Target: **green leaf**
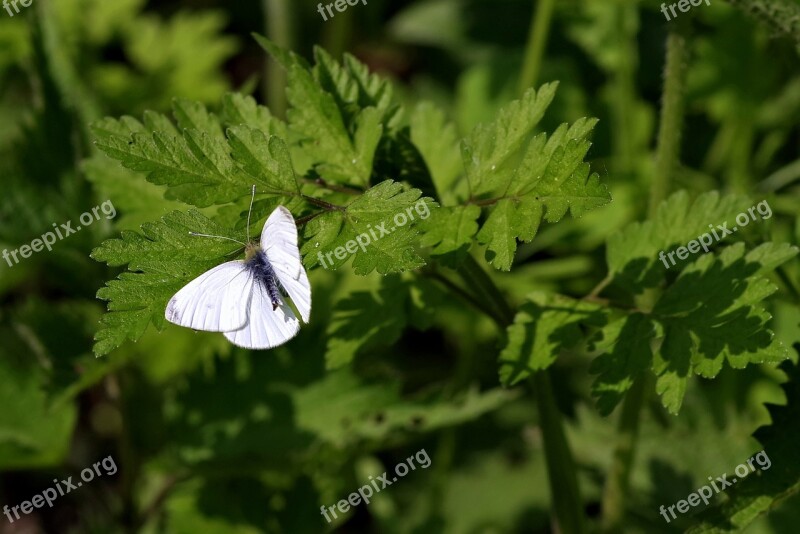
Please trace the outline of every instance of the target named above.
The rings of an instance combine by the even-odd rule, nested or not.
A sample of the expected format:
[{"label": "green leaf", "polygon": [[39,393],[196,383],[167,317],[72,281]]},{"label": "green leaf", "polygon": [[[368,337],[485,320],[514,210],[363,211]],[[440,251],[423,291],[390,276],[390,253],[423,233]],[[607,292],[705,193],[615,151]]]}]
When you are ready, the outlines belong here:
[{"label": "green leaf", "polygon": [[535,237],[542,219],[552,223],[558,221],[568,212],[577,217],[610,201],[610,196],[596,173],[591,175],[589,165],[583,161],[591,145],[587,138],[597,121],[593,119],[580,119],[570,126],[563,124],[549,137],[543,133],[533,136],[534,130],[555,95],[556,84],[546,84],[537,92],[531,89],[518,101],[513,102],[502,110],[496,120],[489,125],[479,125],[462,143],[462,159],[466,169],[472,197],[487,196],[484,203],[490,206],[487,219],[477,236],[479,241],[487,246],[486,259],[498,269],[509,270],[513,261],[518,239],[528,242]]},{"label": "green leaf", "polygon": [[413,143],[417,147],[429,169],[438,196],[444,206],[454,205],[460,197],[459,193],[466,193],[465,188],[457,189],[457,185],[461,185],[458,180],[463,173],[455,127],[452,123],[447,123],[443,112],[432,104],[427,102],[418,105],[414,110],[410,119],[410,136]]},{"label": "green leaf", "polygon": [[310,221],[305,228],[306,243],[301,248],[306,266],[310,268],[319,264],[328,269],[337,269],[353,257],[353,269],[357,274],[364,275],[376,270],[381,274],[395,273],[418,268],[426,264],[416,250],[419,221],[426,219],[436,205],[430,198],[422,197],[418,189],[407,189],[401,184],[388,180],[371,188],[344,207],[328,211]]},{"label": "green leaf", "polygon": [[147,173],[147,180],[156,185],[166,186],[167,197],[200,207],[229,203],[249,194],[252,184],[256,185],[259,193],[288,197],[297,195],[297,186],[287,147],[281,139],[243,125],[232,127],[226,140],[219,119],[197,103],[179,100],[174,103],[173,111],[182,133],[163,115],[146,112],[143,124],[127,116],[119,120],[107,118],[93,125],[98,147],[110,157],[118,160],[128,169]]},{"label": "green leaf", "polygon": [[327,333],[328,340],[326,354],[326,365],[328,369],[334,369],[350,364],[358,353],[379,347],[390,346],[397,341],[407,325],[407,318],[406,302],[408,298],[408,289],[398,276],[390,276],[383,281],[377,292],[358,291],[337,302]]},{"label": "green leaf", "polygon": [[774,335],[766,326],[772,317],[760,303],[778,289],[764,275],[797,255],[797,248],[784,244],[765,243],[746,254],[744,244],[738,243],[723,249],[718,256],[709,254],[703,256],[683,270],[675,283],[666,290],[653,309],[653,315],[664,327],[665,339],[656,356],[654,370],[658,376],[657,389],[666,408],[675,413],[679,411],[688,378],[694,374],[709,378],[716,376],[726,360],[731,367],[740,369],[751,363],[773,363],[788,359],[788,351],[783,344],[773,339]]},{"label": "green leaf", "polygon": [[288,113],[291,128],[300,134],[305,141],[303,145],[314,158],[320,174],[329,180],[363,187],[368,184],[372,169],[372,160],[382,131],[377,110],[373,108],[365,108],[355,121],[356,127],[353,137],[347,129],[341,112],[332,96],[321,89],[310,73],[298,66],[293,66],[289,71],[289,84],[287,92],[291,107]]},{"label": "green leaf", "polygon": [[648,287],[654,287],[660,283],[666,269],[658,256],[661,251],[668,253],[709,231],[709,223],[720,224],[730,220],[751,205],[746,197],[735,195],[721,196],[717,191],[701,194],[692,202],[687,191],[680,191],[672,195],[659,206],[653,219],[645,222],[631,224],[622,231],[611,236],[608,241],[607,256],[609,271],[620,286],[625,287],[636,293]]},{"label": "green leaf", "polygon": [[164,311],[169,300],[181,287],[203,272],[220,263],[241,248],[227,241],[190,236],[189,232],[223,236],[243,241],[244,235],[234,234],[195,211],[189,213],[173,212],[162,218],[160,222],[142,225],[141,233],[122,231],[121,239],[108,239],[92,252],[92,258],[112,266],[128,265],[128,270],[99,290],[96,297],[108,301],[108,313],[102,317],[100,330],[96,334],[94,351],[97,356],[106,354],[127,340],[138,340],[151,322],[160,330],[165,322]]},{"label": "green leaf", "polygon": [[602,326],[605,320],[600,306],[594,304],[557,295],[542,293],[535,293],[528,296],[525,302],[515,316],[514,323],[508,327],[508,341],[500,355],[500,381],[506,386],[511,386],[530,376],[533,372],[545,369],[554,363],[561,351],[576,346],[584,336],[582,327],[591,326]]},{"label": "green leaf", "polygon": [[292,51],[278,46],[268,39],[256,33],[252,33],[251,35],[263,49],[271,55],[275,61],[288,71],[294,66],[298,66],[307,69],[311,69],[304,58]]},{"label": "green leaf", "polygon": [[[700,257],[683,270],[675,282],[664,291],[650,314],[634,313],[610,325],[602,333],[603,344],[615,343],[612,351],[597,357],[591,370],[599,375],[593,387],[601,413],[610,413],[639,374],[649,367],[657,377],[656,388],[664,406],[672,413],[678,414],[690,379],[694,374],[711,379],[721,371],[726,361],[733,369],[741,369],[752,363],[777,363],[788,358],[787,350],[768,327],[771,316],[764,307],[763,301],[778,289],[765,277],[774,269],[797,255],[798,249],[787,244],[766,243],[747,253],[741,242],[721,250],[719,254],[710,253]],[[653,353],[650,348],[652,341],[660,341],[660,347]]]},{"label": "green leaf", "polygon": [[271,136],[277,136],[283,139],[288,139],[288,133],[287,125],[273,116],[267,107],[257,104],[254,98],[238,93],[229,93],[224,96],[220,118],[227,127],[243,125]]},{"label": "green leaf", "polygon": [[[365,383],[346,369],[330,374],[319,382],[297,393],[295,397],[298,414],[298,426],[339,447],[361,440],[381,440],[398,431],[430,432],[472,420],[483,414],[491,411],[516,397],[516,392],[498,389],[481,392],[473,390],[465,392],[461,398],[451,402],[436,395],[424,400],[413,401],[401,400],[399,384],[389,383]],[[346,419],[350,424],[342,424]]]},{"label": "green leaf", "polygon": [[390,132],[396,130],[402,120],[402,108],[395,102],[393,88],[389,81],[375,74],[370,73],[366,65],[362,64],[352,55],[345,53],[343,64],[337,63],[322,47],[314,47],[314,54],[316,63],[312,70],[313,77],[325,91],[332,95],[343,115],[347,127],[351,130],[356,121],[359,109],[373,107],[378,111],[379,123],[383,125],[385,131]]},{"label": "green leaf", "polygon": [[336,303],[327,332],[326,364],[328,369],[334,369],[350,364],[357,354],[393,345],[400,337],[403,331],[410,326],[422,330],[428,329],[433,321],[434,311],[443,299],[443,295],[434,284],[423,278],[408,280],[395,275],[391,275],[382,279],[380,287],[375,292],[357,291]]},{"label": "green leaf", "polygon": [[3,343],[0,347],[0,373],[4,379],[0,383],[0,401],[4,407],[0,412],[0,470],[52,467],[59,465],[69,453],[72,434],[77,418],[77,408],[71,403],[52,404],[43,388],[46,382],[42,368],[37,366],[31,353],[40,349],[38,342],[28,330],[18,325],[2,324],[0,328]]},{"label": "green leaf", "polygon": [[597,376],[592,386],[592,394],[596,399],[598,411],[603,415],[610,414],[641,373],[648,371],[652,364],[653,356],[651,348],[651,341],[657,334],[657,327],[647,315],[635,313],[607,325],[599,334],[605,352],[594,360],[589,371]]},{"label": "green leaf", "polygon": [[687,531],[691,534],[718,534],[742,531],[758,517],[780,506],[783,501],[800,492],[800,467],[797,462],[797,444],[800,439],[800,427],[797,423],[800,418],[800,367],[786,361],[780,368],[790,377],[783,387],[786,398],[786,405],[767,405],[772,424],[759,428],[753,435],[764,448],[757,458],[760,469],[758,473],[752,473],[726,492],[727,499],[717,506],[701,514],[702,521]]},{"label": "green leaf", "polygon": [[436,257],[439,261],[452,265],[457,264],[468,251],[478,230],[478,218],[481,213],[480,207],[473,205],[452,207],[443,207],[432,212],[431,216],[421,224],[424,233],[420,240],[421,246],[432,247],[431,255]]},{"label": "green leaf", "polygon": [[370,77],[365,70],[358,70],[359,78],[352,77],[354,73],[342,69],[323,50],[317,49],[316,56],[319,63],[312,71],[294,54],[281,49],[262,37],[256,37],[260,44],[287,70],[288,76],[287,96],[291,107],[288,112],[290,129],[300,135],[304,148],[313,158],[318,173],[329,181],[365,187],[369,184],[376,149],[381,139],[388,103],[391,99],[391,92],[386,90],[387,85],[376,77]]},{"label": "green leaf", "polygon": [[242,125],[233,127],[228,130],[229,142],[233,159],[246,171],[249,176],[261,178],[268,191],[281,193],[287,196],[299,193],[299,188],[293,172],[291,159],[288,148],[281,138],[274,136],[269,137],[259,130]]},{"label": "green leaf", "polygon": [[528,90],[521,100],[514,101],[502,109],[493,122],[487,125],[481,124],[475,127],[469,135],[462,143],[462,159],[470,185],[472,194],[477,196],[503,188],[511,179],[514,172],[514,158],[529,140],[535,128],[554,98],[558,83],[544,84],[538,91],[532,89]]}]

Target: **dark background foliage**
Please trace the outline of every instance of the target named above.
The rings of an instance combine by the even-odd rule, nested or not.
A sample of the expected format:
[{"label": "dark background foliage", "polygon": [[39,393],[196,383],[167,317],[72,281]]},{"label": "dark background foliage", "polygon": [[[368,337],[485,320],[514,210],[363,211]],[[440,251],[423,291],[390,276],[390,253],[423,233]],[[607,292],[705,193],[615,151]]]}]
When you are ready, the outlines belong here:
[{"label": "dark background foliage", "polygon": [[[120,468],[13,524],[0,515],[0,532],[292,532],[557,532],[535,382],[501,387],[497,359],[508,341],[492,320],[453,295],[432,272],[357,276],[349,264],[334,272],[313,268],[314,312],[312,323],[284,348],[258,353],[235,349],[219,335],[149,326],[140,338],[96,359],[92,351],[104,307],[96,292],[122,271],[89,258],[103,241],[186,207],[97,150],[89,125],[106,116],[141,116],[147,109],[168,114],[175,98],[199,101],[218,111],[226,91],[249,93],[281,119],[286,117],[286,77],[250,34],[256,31],[311,61],[315,44],[339,59],[345,51],[394,84],[398,102],[410,109],[429,100],[451,121],[460,140],[519,95],[533,13],[543,3],[524,0],[369,0],[324,23],[312,0],[239,1],[33,0],[33,6],[13,18],[0,10],[0,248],[11,251],[110,198],[119,214],[102,220],[13,267],[0,260],[0,505],[14,506],[110,454]],[[776,216],[736,237],[750,249],[769,241],[797,244],[800,233],[800,159],[797,1],[712,1],[666,22],[656,2],[621,0],[556,1],[534,85],[559,80],[558,94],[537,129],[548,132],[586,116],[599,118],[586,159],[608,189],[614,201],[582,217],[543,225],[533,242],[519,244],[510,273],[483,266],[513,307],[540,319],[534,291],[584,298],[606,277],[606,244],[633,222],[655,217],[647,205],[659,168],[657,152],[668,33],[680,30],[687,43],[680,164],[670,171],[670,191],[686,190],[692,199],[711,189],[769,202]],[[774,496],[791,487],[781,504],[749,526],[748,533],[792,533],[800,523],[798,462],[787,443],[795,443],[798,408],[796,373],[788,361],[780,371],[774,363],[723,370],[713,379],[691,378],[678,416],[668,412],[654,392],[641,398],[641,422],[628,490],[620,504],[624,532],[677,532],[712,519],[690,513],[668,525],[658,513],[712,478],[733,469],[763,447],[775,451],[771,476],[754,491]],[[606,416],[592,397],[594,348],[587,341],[603,324],[577,324],[561,333],[549,374],[576,466],[584,511],[591,531],[604,529],[621,408]],[[328,526],[319,512],[424,447],[433,461],[430,469],[413,472],[344,520]],[[770,328],[786,348],[800,341],[798,264],[794,259],[768,276],[778,291],[763,305],[772,317]],[[618,280],[603,288],[602,298],[635,308],[630,285]],[[703,305],[704,293],[682,295],[688,307]],[[407,170],[390,166],[379,171],[389,175]],[[296,171],[311,164],[293,157]],[[768,411],[765,402],[790,405]],[[702,277],[696,289],[714,285]]]}]

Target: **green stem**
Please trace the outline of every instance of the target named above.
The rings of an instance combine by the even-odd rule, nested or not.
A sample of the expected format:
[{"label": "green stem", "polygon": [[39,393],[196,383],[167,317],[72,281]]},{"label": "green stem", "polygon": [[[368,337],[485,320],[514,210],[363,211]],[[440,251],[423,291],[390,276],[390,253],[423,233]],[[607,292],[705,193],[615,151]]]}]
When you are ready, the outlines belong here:
[{"label": "green stem", "polygon": [[620,50],[619,59],[614,68],[610,84],[612,89],[611,112],[615,134],[613,138],[613,148],[615,167],[620,174],[630,177],[635,169],[635,154],[637,150],[634,119],[634,112],[637,100],[635,85],[635,73],[638,66],[637,44],[638,22],[638,7],[634,1],[627,3],[619,3],[614,6],[616,35]]},{"label": "green stem", "polygon": [[630,474],[635,454],[641,419],[640,414],[642,406],[646,404],[651,385],[650,375],[637,378],[628,392],[623,404],[619,422],[617,439],[612,461],[602,498],[603,521],[602,530],[608,533],[621,532],[625,515],[625,505],[630,482]]},{"label": "green stem", "polygon": [[669,185],[679,164],[680,141],[683,118],[683,95],[685,87],[686,68],[688,52],[686,37],[678,29],[670,32],[667,41],[665,74],[656,159],[656,168],[650,196],[649,213],[654,214],[658,206],[666,197],[669,191]]},{"label": "green stem", "polygon": [[566,438],[561,414],[556,404],[549,373],[545,371],[539,371],[532,374],[532,381],[538,408],[550,489],[559,529],[555,531],[570,534],[587,532],[579,488],[576,468],[569,444]]},{"label": "green stem", "polygon": [[[582,501],[580,496],[576,470],[571,451],[564,429],[562,418],[555,401],[548,371],[536,371],[531,377],[538,407],[550,488],[556,520],[559,526],[558,531],[568,534],[581,534],[586,532]],[[503,331],[514,322],[514,312],[490,277],[472,256],[468,255],[457,271],[468,287],[472,288],[479,300],[485,304],[487,314],[495,320]]]},{"label": "green stem", "polygon": [[324,209],[328,211],[343,211],[347,208],[341,206],[335,205],[320,199],[306,195],[301,193],[299,196],[311,204]]},{"label": "green stem", "polygon": [[316,179],[300,178],[301,181],[306,184],[315,185],[328,190],[355,196],[362,195],[364,191],[328,182],[321,177]]},{"label": "green stem", "polygon": [[[474,307],[477,311],[488,312],[483,306],[483,302],[477,299],[471,294],[447,278],[447,277],[440,273],[435,271],[428,272],[428,274],[432,279],[440,283],[447,289]],[[489,313],[490,317],[500,326],[502,327],[503,323],[503,319],[493,314]]]},{"label": "green stem", "polygon": [[332,57],[336,58],[340,58],[345,51],[347,51],[352,34],[352,20],[355,10],[349,9],[344,12],[338,14],[335,18],[324,23],[324,38],[325,48]]},{"label": "green stem", "polygon": [[535,85],[537,82],[551,23],[555,0],[538,0],[531,24],[531,29],[529,33],[523,63],[522,71],[519,82],[519,88],[518,93],[521,95],[529,88]]},{"label": "green stem", "polygon": [[514,312],[489,276],[471,255],[467,255],[465,259],[459,267],[458,272],[468,287],[472,288],[477,294],[478,300],[484,304],[487,308],[487,312],[498,324],[503,330],[512,324],[514,319]]},{"label": "green stem", "polygon": [[[267,37],[276,44],[287,49],[293,49],[292,21],[290,0],[262,0]],[[266,67],[266,82],[264,86],[264,99],[273,114],[281,118],[285,117],[287,106],[285,90],[288,78],[286,73],[277,62],[268,56]]]},{"label": "green stem", "polygon": [[776,273],[786,286],[796,302],[800,303],[800,291],[794,282],[791,276],[785,266],[781,266],[776,269]]}]

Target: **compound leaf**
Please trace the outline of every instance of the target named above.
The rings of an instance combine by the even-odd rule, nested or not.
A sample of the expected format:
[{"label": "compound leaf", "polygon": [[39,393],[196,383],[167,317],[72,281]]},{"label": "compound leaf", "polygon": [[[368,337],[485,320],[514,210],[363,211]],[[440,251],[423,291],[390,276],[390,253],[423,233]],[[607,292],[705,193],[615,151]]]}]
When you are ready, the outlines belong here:
[{"label": "compound leaf", "polygon": [[489,207],[489,214],[477,237],[479,242],[487,245],[486,259],[498,269],[509,270],[513,261],[518,239],[528,242],[535,237],[542,219],[552,223],[558,221],[568,212],[577,217],[610,201],[610,196],[596,173],[591,173],[584,159],[591,145],[587,138],[596,123],[596,119],[580,119],[570,126],[563,124],[549,137],[543,133],[533,136],[534,130],[554,96],[557,84],[546,84],[537,91],[530,89],[521,100],[513,102],[501,111],[497,119],[489,125],[479,125],[462,143],[462,157],[473,198],[484,196],[484,201]]},{"label": "compound leaf", "polygon": [[582,325],[602,326],[604,319],[601,307],[592,303],[544,293],[535,293],[530,295],[515,316],[514,323],[508,327],[508,341],[500,356],[500,380],[506,386],[511,386],[526,378],[535,371],[545,369],[554,363],[561,350],[576,346],[583,337]]},{"label": "compound leaf", "polygon": [[127,265],[128,270],[99,290],[96,297],[108,301],[108,312],[101,318],[101,329],[96,333],[94,351],[97,356],[106,354],[127,340],[138,340],[151,322],[160,330],[165,322],[164,313],[167,303],[174,293],[196,276],[227,259],[238,249],[236,245],[224,240],[201,238],[189,235],[189,231],[229,237],[243,241],[244,235],[232,234],[195,210],[188,213],[172,212],[157,222],[142,225],[141,232],[123,231],[119,239],[106,240],[92,252],[92,258],[112,266]]},{"label": "compound leaf", "polygon": [[653,219],[644,222],[631,224],[622,231],[611,236],[608,241],[607,258],[610,273],[620,285],[636,293],[647,287],[655,287],[663,278],[664,265],[658,254],[662,251],[667,253],[709,231],[709,222],[721,224],[732,219],[749,205],[747,198],[739,195],[721,195],[715,191],[701,194],[693,202],[687,192],[682,190],[672,195],[659,206]]},{"label": "compound leaf", "polygon": [[174,104],[173,112],[182,133],[165,116],[146,112],[143,124],[127,116],[119,120],[107,118],[92,125],[97,146],[110,157],[119,160],[127,169],[147,173],[147,180],[156,185],[166,186],[166,197],[201,207],[230,203],[246,195],[255,183],[259,192],[286,197],[296,196],[298,187],[286,145],[281,139],[243,125],[233,127],[226,138],[219,119],[199,103],[177,100]]},{"label": "compound leaf", "polygon": [[798,248],[783,244],[765,243],[746,254],[743,242],[722,249],[719,255],[704,255],[684,269],[674,284],[666,290],[653,309],[653,317],[664,326],[665,339],[656,356],[654,370],[658,376],[657,388],[666,407],[675,414],[679,410],[688,379],[693,373],[710,379],[716,376],[726,360],[732,368],[743,368],[750,363],[776,363],[788,358],[787,348],[774,338],[774,334],[766,326],[772,317],[760,303],[778,289],[764,275],[795,256]]},{"label": "compound leaf", "polygon": [[637,377],[651,367],[653,358],[650,341],[657,335],[657,327],[650,318],[643,314],[635,313],[621,319],[611,322],[600,333],[601,344],[606,352],[597,357],[592,363],[590,372],[598,375],[592,386],[592,395],[596,398],[597,408],[601,414],[608,415],[622,399]]},{"label": "compound leaf", "polygon": [[770,464],[768,469],[763,469],[756,475],[749,476],[727,492],[727,499],[721,504],[704,512],[701,516],[702,521],[686,532],[690,534],[718,534],[742,531],[759,516],[777,507],[785,499],[800,492],[800,467],[797,463],[797,444],[800,439],[800,427],[797,423],[800,418],[800,367],[786,361],[780,368],[787,374],[789,379],[783,387],[787,401],[785,405],[767,404],[771,419],[771,424],[758,429],[753,435],[764,448],[764,453],[768,456]]},{"label": "compound leaf", "polygon": [[318,264],[326,268],[336,269],[353,257],[353,269],[357,274],[365,275],[375,270],[382,274],[394,273],[418,268],[426,264],[416,250],[418,229],[416,223],[427,218],[436,205],[430,198],[422,197],[419,190],[406,188],[401,184],[387,180],[371,188],[344,207],[328,211],[310,221],[306,226],[305,235],[307,240],[301,249],[305,263],[309,268]]}]

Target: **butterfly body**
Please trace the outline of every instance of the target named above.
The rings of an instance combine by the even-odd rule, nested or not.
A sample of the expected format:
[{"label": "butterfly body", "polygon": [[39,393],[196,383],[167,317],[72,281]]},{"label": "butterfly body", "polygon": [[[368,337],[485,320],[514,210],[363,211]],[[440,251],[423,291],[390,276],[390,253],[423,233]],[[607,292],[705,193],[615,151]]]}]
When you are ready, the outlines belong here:
[{"label": "butterfly body", "polygon": [[280,306],[281,300],[280,282],[275,272],[266,255],[258,245],[252,244],[247,246],[245,265],[252,275],[254,279],[254,284],[260,285],[269,295],[274,310]]},{"label": "butterfly body", "polygon": [[292,308],[288,305],[284,295],[290,299],[304,323],[309,321],[311,308],[311,288],[297,247],[297,229],[291,213],[282,205],[274,210],[265,223],[260,241],[245,245],[245,259],[227,262],[213,268],[191,281],[171,298],[165,310],[166,319],[175,324],[197,330],[224,333],[225,337],[235,345],[250,349],[269,349],[285,343],[299,333],[300,321]]}]

